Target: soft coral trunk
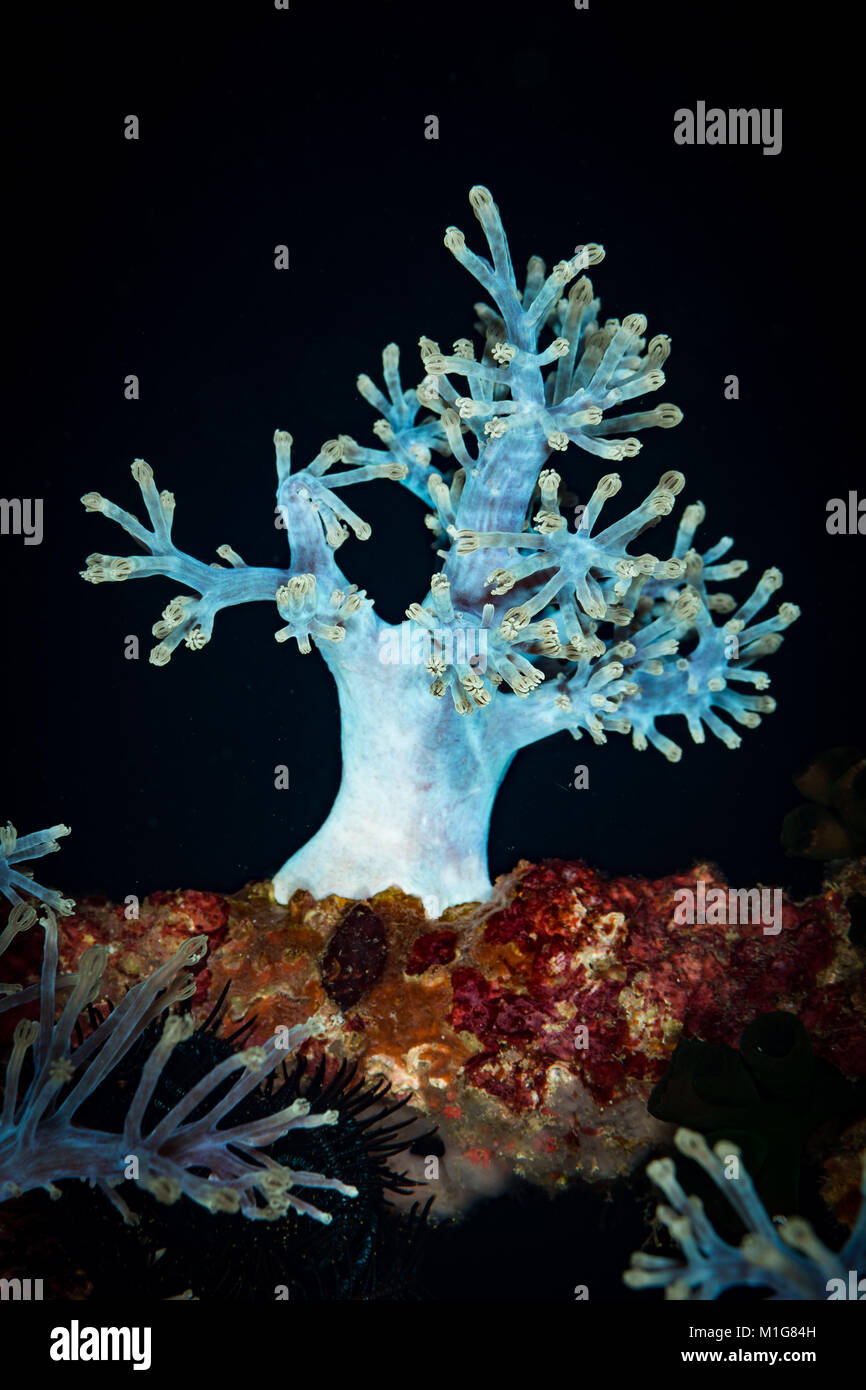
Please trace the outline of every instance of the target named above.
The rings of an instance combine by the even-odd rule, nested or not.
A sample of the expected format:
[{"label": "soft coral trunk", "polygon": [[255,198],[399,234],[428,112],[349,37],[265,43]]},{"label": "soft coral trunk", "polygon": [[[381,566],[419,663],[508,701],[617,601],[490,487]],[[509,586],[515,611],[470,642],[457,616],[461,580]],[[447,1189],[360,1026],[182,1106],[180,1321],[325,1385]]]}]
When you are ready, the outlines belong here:
[{"label": "soft coral trunk", "polygon": [[333,893],[352,898],[366,898],[394,884],[420,898],[431,918],[452,904],[487,898],[491,889],[487,866],[487,838],[493,802],[512,757],[511,749],[491,747],[486,722],[459,716],[450,700],[433,700],[415,665],[372,663],[334,667],[339,695],[342,737],[342,781],[332,809],[321,829],[274,875],[276,900],[286,903],[296,889],[306,889],[319,899]]}]

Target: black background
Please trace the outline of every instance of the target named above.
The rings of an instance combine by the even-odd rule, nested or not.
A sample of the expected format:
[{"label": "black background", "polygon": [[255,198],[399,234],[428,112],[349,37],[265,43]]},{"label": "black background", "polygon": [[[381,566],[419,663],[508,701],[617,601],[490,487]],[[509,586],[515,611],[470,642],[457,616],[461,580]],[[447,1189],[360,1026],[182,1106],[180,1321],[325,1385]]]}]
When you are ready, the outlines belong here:
[{"label": "black background", "polygon": [[[483,181],[500,204],[517,266],[537,251],[552,265],[581,241],[601,240],[608,257],[593,273],[604,316],[639,311],[674,340],[663,395],[685,411],[677,431],[645,433],[642,454],[624,467],[623,508],[676,466],[707,507],[706,545],[729,533],[751,566],[737,593],[775,563],[804,615],[769,666],[779,709],[733,753],[714,739],[694,748],[681,720],[666,725],[685,750],[677,767],[615,735],[603,749],[562,734],[519,754],[495,808],[489,852],[494,875],[521,858],[580,857],[614,872],[664,873],[709,855],[738,883],[817,881],[781,854],[780,818],[797,799],[788,779],[803,757],[858,736],[851,605],[860,538],[825,534],[826,500],[856,486],[862,465],[844,432],[836,356],[846,274],[846,207],[833,157],[833,108],[814,85],[821,50],[812,48],[810,93],[804,89],[790,10],[729,5],[704,18],[670,1],[647,8],[595,0],[588,12],[567,5],[293,5],[288,13],[258,6],[125,9],[98,21],[48,8],[10,57],[23,82],[11,150],[15,249],[6,273],[20,310],[10,327],[13,439],[4,451],[3,495],[45,497],[44,544],[3,537],[7,716],[3,808],[22,832],[63,820],[74,829],[49,871],[66,892],[101,889],[119,897],[174,885],[229,890],[273,872],[324,820],[339,780],[337,697],[322,661],[274,642],[278,613],[264,604],[224,611],[204,652],[179,651],[165,670],[149,666],[150,629],[178,584],[163,579],[94,588],[77,578],[88,552],[129,553],[137,547],[105,517],[87,515],[76,499],[91,489],[141,511],[129,464],[142,455],[177,498],[177,543],[205,561],[227,540],[251,563],[285,566],[284,533],[274,530],[273,428],[292,430],[298,466],[339,431],[371,444],[374,414],[354,389],[359,370],[378,376],[384,343],[400,344],[408,384],[421,380],[416,343],[422,332],[444,343],[471,333],[477,286],[441,245],[445,226],[456,223],[481,250],[466,192]],[[420,503],[396,484],[366,484],[354,502],[375,529],[370,542],[347,541],[339,560],[392,621],[425,592],[434,566]],[[784,107],[783,151],[674,145],[673,110],[696,103]],[[598,475],[598,461],[570,450],[565,479],[584,500]],[[125,374],[140,376],[141,401],[123,399]],[[576,762],[590,766],[590,790],[572,788]],[[275,244],[289,244],[290,270],[273,269]],[[138,143],[122,138],[127,113],[142,121]],[[290,766],[290,790],[273,789],[275,764]],[[138,634],[143,658],[124,659],[124,637]],[[739,375],[740,401],[723,399],[726,374]],[[439,116],[440,140],[424,139],[424,117]]]},{"label": "black background", "polygon": [[[291,429],[298,466],[340,431],[373,445],[373,414],[353,386],[360,370],[379,378],[382,346],[400,344],[406,384],[421,380],[416,344],[422,332],[444,344],[471,334],[476,286],[441,244],[446,225],[460,225],[476,251],[484,245],[466,197],[472,183],[487,183],[502,211],[516,265],[538,252],[551,264],[592,239],[608,251],[593,277],[605,317],[639,311],[674,340],[663,395],[685,411],[677,431],[645,433],[642,454],[623,466],[622,506],[634,504],[671,467],[687,474],[684,498],[706,502],[705,548],[727,533],[751,567],[738,595],[775,563],[804,614],[769,665],[779,709],[733,753],[714,739],[694,748],[680,720],[665,727],[685,748],[677,767],[615,735],[604,749],[560,735],[519,755],[494,809],[490,870],[504,873],[520,858],[579,857],[612,872],[663,874],[709,856],[738,884],[818,885],[817,869],[785,858],[778,840],[796,766],[823,747],[859,739],[857,537],[825,534],[826,500],[858,486],[863,471],[853,424],[858,366],[841,348],[855,259],[846,156],[851,90],[841,71],[846,44],[830,10],[808,11],[808,32],[790,6],[641,4],[541,0],[530,5],[293,3],[286,13],[263,1],[232,6],[124,6],[99,17],[41,5],[12,39],[6,71],[17,92],[6,133],[13,247],[5,262],[9,399],[1,494],[45,498],[43,545],[2,537],[5,719],[1,810],[23,833],[63,820],[74,830],[43,877],[69,894],[100,890],[116,898],[179,886],[230,891],[273,872],[324,820],[339,781],[336,691],[322,662],[272,640],[280,618],[267,604],[224,611],[204,652],[178,651],[167,670],[149,666],[150,627],[179,586],[167,580],[89,587],[77,577],[88,552],[133,553],[124,532],[77,502],[90,489],[142,514],[129,463],[143,455],[177,499],[176,541],[204,561],[228,541],[251,563],[285,566],[284,534],[274,529],[273,429]],[[340,564],[394,622],[425,593],[434,567],[420,502],[393,483],[373,483],[352,499],[375,533],[340,550]],[[683,148],[673,143],[674,110],[697,103],[784,108],[783,153],[771,158],[754,147]],[[584,501],[602,467],[572,449],[563,471]],[[583,1281],[564,1251],[556,1288]],[[590,766],[590,790],[571,787],[576,762]],[[140,376],[141,401],[123,400],[126,374]],[[289,244],[291,270],[273,269],[275,244]],[[289,764],[290,790],[273,790],[276,763]],[[124,660],[125,635],[140,636],[142,659]],[[127,114],[140,116],[141,140],[123,139]],[[610,1292],[630,1242],[610,1254]],[[740,400],[723,399],[726,374],[739,375]],[[439,116],[439,140],[424,139],[426,115]]]}]

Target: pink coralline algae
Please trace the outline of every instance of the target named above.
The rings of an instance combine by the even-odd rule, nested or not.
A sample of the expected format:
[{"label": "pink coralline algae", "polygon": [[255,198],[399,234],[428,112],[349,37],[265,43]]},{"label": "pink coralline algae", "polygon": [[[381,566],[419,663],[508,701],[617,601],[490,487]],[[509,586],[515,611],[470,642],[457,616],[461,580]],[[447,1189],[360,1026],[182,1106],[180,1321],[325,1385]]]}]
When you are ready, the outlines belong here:
[{"label": "pink coralline algae", "polygon": [[[800,905],[784,902],[782,930],[777,940],[766,935],[760,923],[723,926],[673,924],[671,905],[675,891],[701,880],[716,887],[722,879],[710,866],[655,881],[633,878],[607,880],[584,865],[554,861],[528,871],[513,902],[489,918],[474,949],[475,966],[457,965],[452,973],[455,1027],[473,1032],[485,1049],[471,1064],[473,1082],[515,1105],[530,1104],[544,1091],[546,1069],[564,1062],[603,1105],[617,1099],[630,1084],[659,1076],[678,1037],[684,1033],[716,1042],[735,1042],[738,1029],[759,1013],[782,1007],[798,1011],[815,1038],[817,1051],[855,1074],[866,1074],[866,1036],[862,1028],[862,993],[851,993],[852,977],[858,974],[858,958],[843,932],[844,912],[842,895],[831,893]],[[503,1065],[505,1052],[518,1040],[522,1059],[517,1067]]]}]

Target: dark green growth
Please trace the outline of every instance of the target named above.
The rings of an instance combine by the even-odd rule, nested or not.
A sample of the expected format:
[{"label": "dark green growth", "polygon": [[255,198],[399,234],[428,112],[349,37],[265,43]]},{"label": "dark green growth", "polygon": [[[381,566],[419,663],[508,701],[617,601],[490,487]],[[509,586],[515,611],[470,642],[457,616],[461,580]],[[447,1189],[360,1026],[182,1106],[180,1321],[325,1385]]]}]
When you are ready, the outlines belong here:
[{"label": "dark green growth", "polygon": [[800,1212],[800,1173],[805,1145],[815,1130],[831,1121],[847,1124],[866,1108],[863,1082],[853,1083],[828,1062],[814,1055],[807,1030],[794,1014],[778,1010],[755,1019],[743,1032],[738,1049],[696,1040],[681,1041],[647,1102],[650,1114],[662,1120],[691,1128],[704,1135],[711,1146],[725,1139],[741,1148],[743,1161],[767,1210],[773,1215]]}]

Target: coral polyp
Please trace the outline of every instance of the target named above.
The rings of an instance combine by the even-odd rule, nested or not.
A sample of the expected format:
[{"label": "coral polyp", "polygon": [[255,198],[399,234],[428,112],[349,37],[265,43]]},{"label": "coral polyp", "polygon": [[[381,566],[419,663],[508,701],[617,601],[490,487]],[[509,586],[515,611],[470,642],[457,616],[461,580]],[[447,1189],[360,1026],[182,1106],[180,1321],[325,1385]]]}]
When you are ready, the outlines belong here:
[{"label": "coral polyp", "polygon": [[[151,662],[163,667],[181,642],[194,652],[208,644],[220,609],[252,601],[275,602],[282,623],[276,640],[320,651],[336,681],[341,713],[342,783],[325,825],[274,875],[274,892],[282,904],[298,889],[364,899],[394,884],[422,899],[429,913],[490,895],[486,838],[495,797],[518,750],[564,729],[602,745],[610,733],[631,734],[635,749],[653,747],[674,762],[682,750],[657,724],[661,717],[680,714],[696,744],[710,732],[734,750],[741,741],[734,725],[754,729],[774,706],[760,662],[776,649],[799,610],[785,602],[772,617],[759,616],[781,584],[780,571],[768,568],[744,602],[715,587],[742,576],[747,562],[729,559],[729,536],[703,550],[695,541],[705,508],[696,500],[685,507],[672,545],[642,549],[638,541],[673,511],[686,479],[676,470],[664,471],[639,505],[612,517],[610,505],[623,484],[616,471],[599,477],[570,522],[561,471],[570,446],[610,465],[634,459],[644,430],[675,427],[683,417],[676,406],[638,404],[663,386],[671,340],[662,333],[649,338],[642,313],[600,322],[600,303],[584,271],[602,262],[603,248],[589,243],[548,271],[534,255],[519,290],[499,212],[487,188],[477,186],[469,199],[488,243],[490,261],[472,252],[459,228],[448,228],[444,244],[492,301],[475,305],[482,353],[461,336],[447,354],[432,339],[420,338],[423,381],[405,390],[395,343],[382,352],[385,393],[363,374],[357,388],[380,416],[373,428],[381,447],[365,448],[345,434],[325,442],[309,464],[292,471],[292,436],[276,430],[277,504],[291,552],[287,569],[250,567],[229,544],[217,548],[222,564],[205,564],[179,550],[172,539],[174,495],[158,491],[149,464],[133,463],[151,528],[93,491],[81,501],[120,524],[148,553],[133,557],[91,555],[83,576],[95,583],[163,574],[194,592],[172,599],[155,626]],[[372,528],[342,500],[347,487],[382,479],[398,482],[427,504],[436,564],[427,594],[408,607],[406,625],[388,625],[337,564],[336,552],[350,536],[367,540]]]}]

